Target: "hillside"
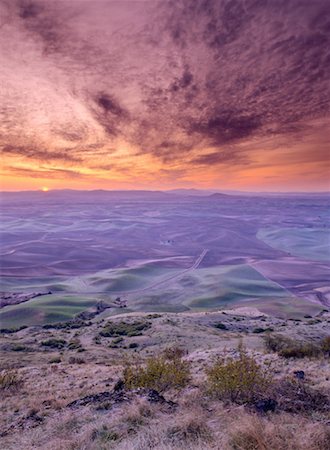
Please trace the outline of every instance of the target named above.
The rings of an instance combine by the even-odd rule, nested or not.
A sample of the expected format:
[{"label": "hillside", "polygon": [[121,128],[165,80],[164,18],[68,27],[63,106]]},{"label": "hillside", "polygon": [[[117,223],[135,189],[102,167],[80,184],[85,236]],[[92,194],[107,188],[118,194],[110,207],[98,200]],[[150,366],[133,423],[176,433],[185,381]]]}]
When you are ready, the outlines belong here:
[{"label": "hillside", "polygon": [[[324,311],[313,317],[291,320],[268,316],[253,308],[241,308],[219,312],[171,313],[125,313],[109,320],[101,315],[85,316],[61,324],[24,328],[19,331],[2,330],[0,340],[2,372],[0,378],[1,406],[1,448],[8,449],[154,449],[293,450],[324,450],[329,448],[330,436],[328,425],[330,420],[329,337],[330,313]],[[216,366],[217,358],[225,358],[226,362]],[[241,376],[243,381],[239,388],[235,385]]]}]

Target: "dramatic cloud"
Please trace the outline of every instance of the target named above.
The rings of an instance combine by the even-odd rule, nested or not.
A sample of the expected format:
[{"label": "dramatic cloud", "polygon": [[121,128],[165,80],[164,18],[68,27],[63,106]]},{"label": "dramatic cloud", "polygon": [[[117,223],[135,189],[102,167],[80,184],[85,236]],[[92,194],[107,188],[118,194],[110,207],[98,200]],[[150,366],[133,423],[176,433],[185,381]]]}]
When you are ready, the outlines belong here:
[{"label": "dramatic cloud", "polygon": [[112,180],[133,185],[147,183],[158,187],[182,184],[221,187],[226,185],[216,168],[225,168],[233,186],[242,187],[243,179],[249,179],[257,172],[260,186],[271,177],[269,170],[283,168],[283,176],[277,188],[285,188],[285,178],[291,175],[298,187],[326,188],[326,175],[315,184],[315,174],[329,163],[328,143],[330,120],[330,8],[328,0],[177,0],[167,2],[67,0],[0,0],[0,147],[8,167],[30,167],[47,163],[54,178],[59,169],[77,172],[95,170],[95,180],[103,179],[102,186],[113,187]]}]

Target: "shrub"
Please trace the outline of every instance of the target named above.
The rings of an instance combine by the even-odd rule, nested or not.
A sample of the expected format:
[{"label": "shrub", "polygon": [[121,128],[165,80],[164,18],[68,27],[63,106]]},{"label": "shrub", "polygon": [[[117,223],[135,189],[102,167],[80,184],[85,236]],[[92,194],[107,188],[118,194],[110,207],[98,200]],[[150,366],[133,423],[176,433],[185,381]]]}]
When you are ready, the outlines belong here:
[{"label": "shrub", "polygon": [[121,322],[116,323],[111,322],[106,325],[100,333],[100,335],[104,337],[127,336],[137,336],[142,335],[142,331],[146,329],[150,328],[151,324],[149,322],[141,321],[131,322],[133,323]]},{"label": "shrub", "polygon": [[254,328],[252,332],[256,334],[262,333],[266,331],[264,328],[258,327],[256,328]]},{"label": "shrub", "polygon": [[12,334],[20,331],[27,328],[27,327],[28,326],[24,325],[16,328],[4,328],[0,329],[0,334]]},{"label": "shrub", "polygon": [[180,359],[185,355],[187,354],[187,351],[184,349],[180,347],[176,346],[172,346],[165,349],[163,353],[164,358],[168,360],[173,360]]},{"label": "shrub", "polygon": [[321,348],[324,354],[328,356],[330,356],[330,335],[322,339],[321,344]]},{"label": "shrub", "polygon": [[85,360],[83,358],[71,356],[68,361],[70,365],[71,364],[84,364],[85,362]]},{"label": "shrub", "polygon": [[267,351],[278,352],[282,350],[290,342],[289,339],[279,334],[268,334],[264,336],[264,343]]},{"label": "shrub", "polygon": [[214,327],[218,329],[225,330],[227,330],[228,329],[226,325],[220,322],[215,324],[214,323]]},{"label": "shrub", "polygon": [[299,344],[293,344],[292,346],[284,347],[279,353],[279,355],[284,357],[285,358],[298,358],[311,357],[315,357],[320,355],[320,348],[317,346],[311,343],[307,343],[303,344],[297,343]]},{"label": "shrub", "polygon": [[26,346],[21,344],[16,343],[12,343],[10,349],[11,351],[20,352],[26,352],[30,350],[29,347]]},{"label": "shrub", "polygon": [[142,387],[146,388],[155,389],[161,392],[169,388],[180,388],[186,386],[190,379],[190,367],[189,363],[179,358],[176,358],[172,360],[166,360],[163,355],[159,357],[152,357],[148,359],[146,365],[138,364],[128,364],[124,370],[124,374],[123,374],[125,386],[130,389]]},{"label": "shrub", "polygon": [[58,339],[52,338],[41,342],[41,345],[47,347],[57,349],[61,349],[65,347],[67,343],[65,340],[61,339]]},{"label": "shrub", "polygon": [[261,333],[273,331],[273,329],[272,328],[268,328],[256,327],[258,328],[254,328],[252,332],[255,334],[259,334]]},{"label": "shrub", "polygon": [[3,370],[0,374],[0,390],[6,390],[18,388],[22,383],[22,379],[19,377],[16,370]]},{"label": "shrub", "polygon": [[249,403],[261,398],[266,394],[271,382],[271,377],[256,361],[253,357],[249,357],[243,349],[239,349],[239,358],[235,359],[231,358],[223,359],[218,359],[212,366],[207,369],[207,385],[209,393],[221,399],[228,400],[237,403]]},{"label": "shrub", "polygon": [[56,364],[61,363],[61,358],[59,357],[54,357],[49,360],[49,364]]},{"label": "shrub", "polygon": [[265,345],[266,349],[271,351],[276,352],[281,356],[288,358],[301,358],[308,357],[329,356],[330,352],[330,337],[328,336],[324,338],[318,342],[312,342],[296,341],[292,339],[285,337],[281,335],[272,335],[268,334],[270,335],[265,336]]},{"label": "shrub", "polygon": [[81,344],[79,340],[80,339],[73,339],[73,340],[69,342],[68,347],[68,349],[73,350],[77,350],[82,348]]},{"label": "shrub", "polygon": [[130,349],[134,349],[139,347],[139,344],[135,342],[133,342],[129,344],[128,347]]}]

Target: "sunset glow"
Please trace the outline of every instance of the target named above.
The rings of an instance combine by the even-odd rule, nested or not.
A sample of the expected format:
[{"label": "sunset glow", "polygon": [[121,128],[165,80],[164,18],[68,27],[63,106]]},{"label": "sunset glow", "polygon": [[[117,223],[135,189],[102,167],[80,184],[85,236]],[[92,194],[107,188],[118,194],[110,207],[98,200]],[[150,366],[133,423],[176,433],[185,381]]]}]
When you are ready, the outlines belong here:
[{"label": "sunset glow", "polygon": [[200,188],[279,191],[320,191],[329,189],[329,152],[330,130],[329,95],[329,33],[326,23],[328,2],[324,0],[303,3],[293,0],[284,3],[247,1],[207,0],[164,2],[115,2],[33,0],[29,1],[2,1],[0,5],[0,14],[4,19],[0,31],[0,83],[7,88],[1,90],[0,146],[2,153],[1,181],[3,190],[37,190],[46,181],[52,189],[143,189]]}]

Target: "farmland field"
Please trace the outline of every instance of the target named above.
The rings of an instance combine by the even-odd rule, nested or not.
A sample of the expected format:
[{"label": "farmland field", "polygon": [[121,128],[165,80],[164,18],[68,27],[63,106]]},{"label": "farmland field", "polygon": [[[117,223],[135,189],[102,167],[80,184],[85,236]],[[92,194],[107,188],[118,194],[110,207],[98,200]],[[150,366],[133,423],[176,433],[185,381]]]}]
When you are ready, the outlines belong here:
[{"label": "farmland field", "polygon": [[[3,307],[0,311],[1,328],[64,321],[93,306],[99,301],[111,301],[120,297],[129,311],[168,311],[213,310],[247,303],[281,315],[308,314],[330,305],[329,269],[330,265],[329,224],[329,202],[327,196],[235,196],[218,194],[200,197],[181,194],[154,192],[71,192],[55,191],[46,193],[2,193],[1,242],[1,292],[6,293],[52,293],[37,297],[23,303]],[[119,310],[113,308],[102,314],[117,314]]]}]

